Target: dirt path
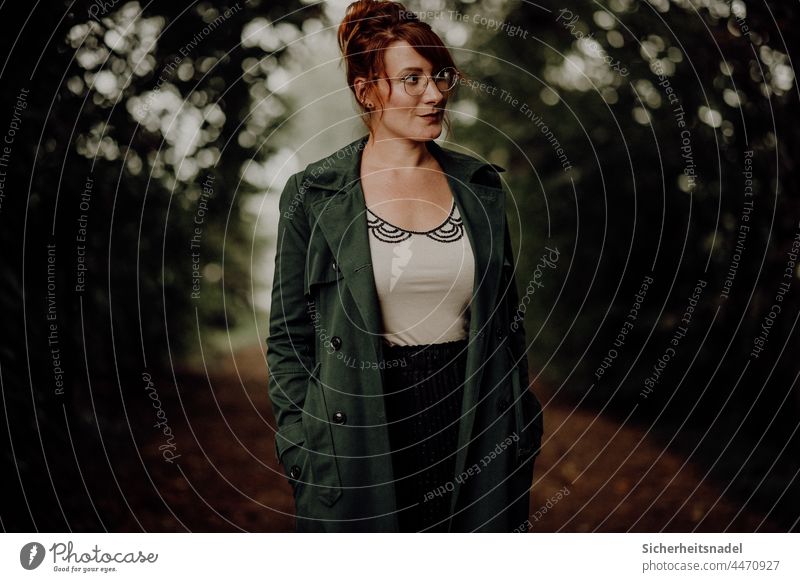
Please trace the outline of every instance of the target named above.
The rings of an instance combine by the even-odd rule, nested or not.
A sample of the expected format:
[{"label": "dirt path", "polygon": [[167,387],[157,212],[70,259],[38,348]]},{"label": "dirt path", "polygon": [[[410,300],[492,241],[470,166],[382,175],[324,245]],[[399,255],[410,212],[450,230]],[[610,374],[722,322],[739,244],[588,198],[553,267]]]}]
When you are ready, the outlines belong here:
[{"label": "dirt path", "polygon": [[[140,480],[127,499],[132,511],[121,511],[120,531],[291,531],[294,523],[291,492],[274,455],[272,420],[267,394],[267,371],[261,346],[254,346],[213,362],[208,375],[185,369],[177,374],[179,393],[175,393],[172,378],[155,380],[180,456],[171,463],[165,461],[159,449],[165,436],[150,429],[140,450],[147,470],[127,478]],[[701,479],[703,473],[680,457],[645,438],[639,429],[619,426],[611,420],[583,411],[548,403],[545,410],[545,443],[536,465],[530,505],[532,532],[642,531],[781,531],[755,513],[739,510],[739,505],[720,495],[723,487]]]}]

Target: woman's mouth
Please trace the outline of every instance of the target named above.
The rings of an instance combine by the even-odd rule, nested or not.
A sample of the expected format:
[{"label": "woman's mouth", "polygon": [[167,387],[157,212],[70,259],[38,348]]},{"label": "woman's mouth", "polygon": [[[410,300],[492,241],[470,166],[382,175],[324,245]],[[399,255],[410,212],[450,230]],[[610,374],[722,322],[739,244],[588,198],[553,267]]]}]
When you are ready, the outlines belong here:
[{"label": "woman's mouth", "polygon": [[437,120],[442,116],[441,112],[436,112],[432,113],[426,114],[419,116],[421,117],[428,120]]}]

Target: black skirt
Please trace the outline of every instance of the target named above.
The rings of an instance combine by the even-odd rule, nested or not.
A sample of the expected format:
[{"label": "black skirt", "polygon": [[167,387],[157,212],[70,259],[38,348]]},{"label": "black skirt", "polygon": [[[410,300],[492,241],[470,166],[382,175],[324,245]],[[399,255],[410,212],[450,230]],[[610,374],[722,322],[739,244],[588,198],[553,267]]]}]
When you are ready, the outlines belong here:
[{"label": "black skirt", "polygon": [[453,489],[459,425],[461,415],[468,339],[435,344],[406,346],[383,346],[385,361],[392,360],[402,363],[386,370],[384,394],[394,473],[400,531],[406,532],[435,531],[447,531],[450,517],[451,492],[447,491]]}]

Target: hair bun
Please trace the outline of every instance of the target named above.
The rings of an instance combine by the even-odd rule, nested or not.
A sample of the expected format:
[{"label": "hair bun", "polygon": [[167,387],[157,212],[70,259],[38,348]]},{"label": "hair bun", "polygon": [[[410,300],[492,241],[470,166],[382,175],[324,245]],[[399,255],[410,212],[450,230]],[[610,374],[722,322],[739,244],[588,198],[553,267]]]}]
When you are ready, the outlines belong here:
[{"label": "hair bun", "polygon": [[389,25],[406,21],[418,20],[415,14],[407,10],[404,5],[399,2],[382,0],[358,0],[349,5],[346,10],[345,15],[338,29],[338,41],[340,49],[343,55],[347,55],[347,48],[354,35],[370,35],[373,29],[384,29]]}]

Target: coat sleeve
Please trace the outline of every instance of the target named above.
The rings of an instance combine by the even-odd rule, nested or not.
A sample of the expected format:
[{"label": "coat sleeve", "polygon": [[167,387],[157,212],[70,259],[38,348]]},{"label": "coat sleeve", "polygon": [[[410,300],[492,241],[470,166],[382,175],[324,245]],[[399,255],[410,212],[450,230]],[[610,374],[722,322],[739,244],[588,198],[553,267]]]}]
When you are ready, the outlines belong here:
[{"label": "coat sleeve", "polygon": [[531,454],[538,455],[540,450],[543,431],[543,412],[541,404],[536,396],[530,389],[526,333],[524,324],[525,304],[520,303],[515,272],[515,261],[508,223],[506,219],[504,229],[504,251],[503,272],[501,292],[505,295],[510,346],[519,370],[519,376],[523,390],[522,406],[524,407],[524,423],[531,426]]},{"label": "coat sleeve", "polygon": [[315,363],[314,330],[307,308],[304,292],[305,262],[309,238],[309,226],[303,204],[303,194],[299,186],[300,172],[289,178],[279,200],[279,218],[269,325],[269,336],[267,340],[268,392],[277,426],[275,441],[276,458],[283,464],[285,472],[295,463],[305,439],[302,422],[302,412],[308,381]]},{"label": "coat sleeve", "polygon": [[528,371],[526,333],[524,325],[524,313],[520,304],[515,271],[515,262],[508,222],[505,220],[504,233],[504,247],[503,278],[501,290],[505,295],[508,316],[509,332],[509,339],[512,351],[518,362],[521,372],[521,377],[527,385],[529,376]]},{"label": "coat sleeve", "polygon": [[[506,307],[506,322],[510,345],[521,372],[520,378],[528,385],[528,372],[526,335],[524,325],[524,312],[519,300],[515,274],[516,267],[508,222],[507,218],[503,221],[504,237],[503,266],[502,266],[500,291]],[[504,167],[494,164],[488,164],[483,169],[485,173],[482,178],[488,180],[488,185],[503,189],[503,197],[509,196],[498,172],[506,171]]]}]

